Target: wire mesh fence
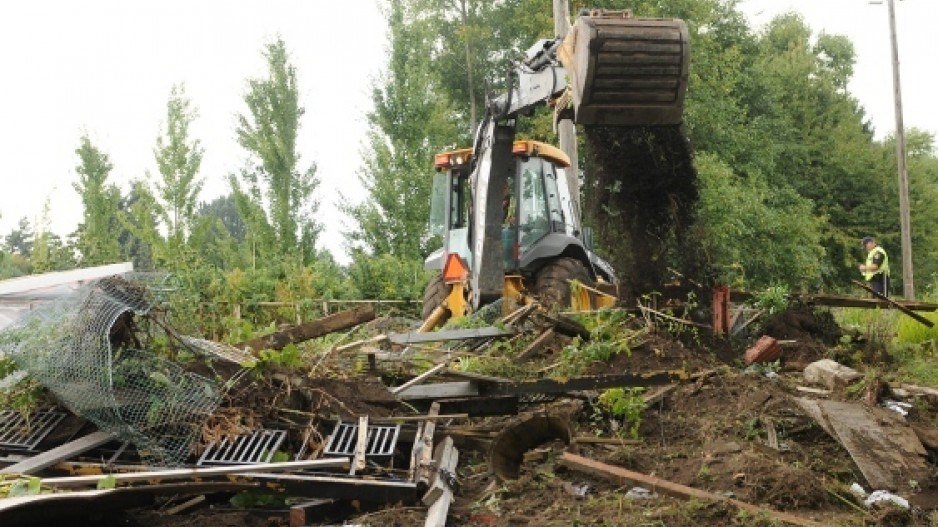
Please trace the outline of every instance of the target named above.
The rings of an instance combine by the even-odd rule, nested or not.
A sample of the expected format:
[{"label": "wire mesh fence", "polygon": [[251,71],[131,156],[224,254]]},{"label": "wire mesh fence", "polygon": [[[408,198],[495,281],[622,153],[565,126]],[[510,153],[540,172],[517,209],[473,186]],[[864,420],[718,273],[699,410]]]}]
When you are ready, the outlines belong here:
[{"label": "wire mesh fence", "polygon": [[73,412],[94,422],[99,428],[135,445],[145,463],[162,466],[179,465],[187,457],[205,419],[216,409],[223,395],[223,387],[216,381],[189,371],[167,357],[165,350],[175,345],[184,345],[188,350],[209,354],[208,341],[183,338],[153,318],[154,293],[150,286],[156,283],[152,276],[102,279],[84,286],[73,294],[38,307],[21,318],[0,335],[0,351],[10,356],[16,364],[54,394],[59,401]]}]

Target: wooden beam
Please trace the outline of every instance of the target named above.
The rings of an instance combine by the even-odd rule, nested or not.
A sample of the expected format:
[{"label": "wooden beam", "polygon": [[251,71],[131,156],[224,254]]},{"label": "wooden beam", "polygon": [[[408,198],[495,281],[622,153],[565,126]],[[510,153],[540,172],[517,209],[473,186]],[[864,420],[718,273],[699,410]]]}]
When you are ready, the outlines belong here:
[{"label": "wooden beam", "polygon": [[108,432],[98,431],[69,442],[0,470],[0,474],[35,474],[41,470],[114,440],[115,436]]},{"label": "wooden beam", "polygon": [[757,514],[764,514],[773,519],[794,525],[808,527],[822,527],[822,524],[786,513],[760,507],[724,496],[679,484],[659,478],[607,464],[566,452],[564,452],[559,462],[566,467],[589,474],[613,480],[620,484],[625,484],[642,486],[661,493],[684,500],[693,499],[708,501],[728,503],[742,510]]},{"label": "wooden beam", "polygon": [[877,298],[886,302],[890,305],[898,309],[905,314],[929,328],[934,327],[934,323],[928,319],[916,313],[902,305],[877,292],[868,286],[856,280],[851,280],[854,284],[871,293]]},{"label": "wooden beam", "polygon": [[[428,486],[431,474],[434,445],[434,436],[436,425],[434,420],[425,421],[422,434],[417,438],[421,445],[421,449],[417,457],[416,462],[415,481],[420,489]],[[440,402],[433,402],[427,416],[435,416],[440,414]]]},{"label": "wooden beam", "polygon": [[375,319],[375,308],[370,304],[363,304],[351,310],[345,311],[267,335],[235,344],[233,346],[240,349],[250,349],[256,352],[267,349],[278,350],[282,349],[289,344],[301,342],[353,327]]},{"label": "wooden beam", "polygon": [[362,471],[367,467],[366,454],[368,442],[368,429],[369,419],[367,415],[359,416],[357,431],[357,439],[351,471],[352,476],[357,472]]},{"label": "wooden beam", "polygon": [[454,474],[458,463],[458,451],[455,447],[452,437],[446,436],[435,449],[434,456],[434,465],[436,469],[431,476],[429,488],[422,498],[424,505],[430,506],[438,500],[443,494],[445,490],[449,489],[449,485],[443,476],[446,472]]},{"label": "wooden beam", "polygon": [[442,363],[437,365],[425,372],[399,386],[394,388],[390,389],[391,393],[396,395],[404,391],[413,386],[420,384],[424,381],[447,367],[447,363]]},{"label": "wooden beam", "polygon": [[460,381],[458,382],[449,382],[412,386],[396,394],[398,398],[405,401],[414,400],[439,399],[478,396],[479,392],[477,383],[466,381]]},{"label": "wooden beam", "polygon": [[130,473],[52,478],[43,478],[41,484],[56,488],[70,488],[96,485],[101,481],[113,477],[116,483],[148,482],[187,479],[194,479],[215,476],[235,474],[245,474],[253,472],[266,472],[286,470],[295,470],[311,468],[348,467],[350,462],[349,458],[332,458],[307,461],[300,461],[247,465],[225,466],[195,469],[176,469]]},{"label": "wooden beam", "polygon": [[516,332],[510,329],[502,329],[495,327],[486,327],[482,328],[468,329],[447,330],[424,333],[419,332],[401,333],[392,333],[388,335],[390,341],[395,344],[402,345],[458,340],[483,339],[513,336]]},{"label": "wooden beam", "polygon": [[533,341],[515,358],[515,362],[518,363],[524,362],[531,358],[542,346],[547,341],[554,336],[555,332],[553,328],[549,328],[545,330]]},{"label": "wooden beam", "polygon": [[443,476],[444,471],[454,474],[458,463],[458,450],[454,447],[452,438],[446,437],[438,447],[434,457],[437,462],[437,469],[429,489],[423,498],[422,502],[430,507],[424,527],[445,527],[449,508],[453,498],[453,491]]}]

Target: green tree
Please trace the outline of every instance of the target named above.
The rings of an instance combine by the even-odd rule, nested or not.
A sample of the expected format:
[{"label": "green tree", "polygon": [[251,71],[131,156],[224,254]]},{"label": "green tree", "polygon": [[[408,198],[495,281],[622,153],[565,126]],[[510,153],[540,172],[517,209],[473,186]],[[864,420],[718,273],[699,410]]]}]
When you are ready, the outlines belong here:
[{"label": "green tree", "polygon": [[290,62],[285,42],[279,38],[266,46],[264,53],[268,69],[268,77],[249,79],[245,101],[249,112],[238,116],[237,136],[240,145],[255,157],[252,165],[242,170],[239,178],[233,175],[229,177],[242,217],[248,226],[252,244],[260,244],[263,250],[310,261],[314,255],[315,245],[322,224],[313,218],[319,207],[314,195],[319,183],[314,162],[304,170],[299,169],[300,156],[297,150],[296,139],[304,109],[300,104],[295,67]]},{"label": "green tree", "polygon": [[9,252],[18,254],[27,258],[31,255],[33,249],[34,239],[34,234],[28,218],[24,217],[19,220],[17,227],[4,237],[4,248]]},{"label": "green tree", "polygon": [[87,135],[80,137],[80,144],[76,151],[80,161],[76,168],[79,178],[73,185],[83,204],[83,218],[76,233],[76,240],[80,264],[84,266],[114,263],[121,257],[117,234],[120,197],[119,189],[107,181],[113,167],[108,156],[93,144]]},{"label": "green tree", "polygon": [[368,192],[366,200],[359,204],[352,204],[345,198],[341,208],[357,223],[356,228],[345,235],[352,248],[375,254],[388,254],[407,259],[421,259],[434,249],[428,237],[428,223],[433,154],[453,145],[456,138],[455,126],[449,119],[451,110],[448,99],[442,95],[430,59],[437,34],[433,24],[402,0],[391,0],[387,6],[390,59],[384,81],[373,88],[374,111],[369,114],[369,142],[359,179]]},{"label": "green tree", "polygon": [[184,85],[173,85],[167,107],[165,128],[158,137],[154,153],[160,176],[155,185],[156,194],[158,198],[158,211],[167,233],[166,237],[169,254],[177,252],[184,246],[193,219],[198,198],[204,183],[198,176],[204,151],[199,140],[190,138],[190,127],[197,114],[186,95]]}]

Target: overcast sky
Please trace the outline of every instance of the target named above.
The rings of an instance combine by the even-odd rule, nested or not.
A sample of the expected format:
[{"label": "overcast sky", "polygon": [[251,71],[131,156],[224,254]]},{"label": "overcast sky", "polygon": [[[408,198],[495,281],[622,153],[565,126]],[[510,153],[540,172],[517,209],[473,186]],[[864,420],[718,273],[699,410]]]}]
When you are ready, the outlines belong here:
[{"label": "overcast sky", "polygon": [[[201,172],[206,181],[202,197],[206,201],[227,192],[225,176],[244,165],[245,155],[234,140],[235,116],[242,111],[246,80],[266,73],[261,48],[278,35],[284,39],[298,73],[305,114],[299,139],[302,167],[315,160],[321,180],[321,219],[327,227],[320,242],[344,262],[341,231],[349,224],[334,207],[339,191],[355,199],[365,198],[357,179],[373,80],[380,77],[386,50],[385,25],[375,0],[324,1],[320,0],[209,1],[181,0],[35,0],[5,3],[0,13],[0,198],[0,235],[6,235],[24,215],[35,225],[44,202],[50,200],[52,231],[64,235],[75,230],[82,210],[72,184],[77,181],[75,149],[83,132],[112,159],[112,180],[126,190],[129,181],[156,172],[152,151],[164,120],[166,103],[172,84],[183,83],[199,115],[190,132],[206,148]],[[871,5],[867,0],[744,0],[740,5],[756,28],[785,10],[799,11],[814,30],[847,35],[854,43],[858,57],[851,90],[866,109],[880,138],[895,129],[886,5]],[[938,105],[933,94],[937,79],[929,37],[938,11],[937,0],[906,0],[897,3],[905,124],[938,133]]]}]

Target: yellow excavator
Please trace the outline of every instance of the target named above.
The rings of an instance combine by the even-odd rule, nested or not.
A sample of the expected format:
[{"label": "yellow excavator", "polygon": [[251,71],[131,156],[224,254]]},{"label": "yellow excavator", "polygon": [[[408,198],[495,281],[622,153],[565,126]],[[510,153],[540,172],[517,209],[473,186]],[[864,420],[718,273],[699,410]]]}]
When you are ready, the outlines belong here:
[{"label": "yellow excavator", "polygon": [[636,18],[627,11],[595,11],[579,16],[566,38],[539,41],[527,52],[525,60],[510,75],[508,91],[490,103],[485,118],[477,129],[472,148],[437,153],[431,203],[431,234],[442,236],[445,244],[426,259],[425,268],[438,271],[425,290],[422,331],[428,331],[449,318],[462,316],[502,297],[524,304],[532,293],[544,303],[571,309],[590,309],[615,303],[613,267],[592,252],[589,231],[583,228],[564,171],[571,170],[569,158],[558,148],[541,142],[515,139],[518,120],[541,104],[552,104],[556,120],[571,118],[582,126],[619,127],[677,125],[681,122],[688,75],[689,53],[688,30],[683,20]]}]

